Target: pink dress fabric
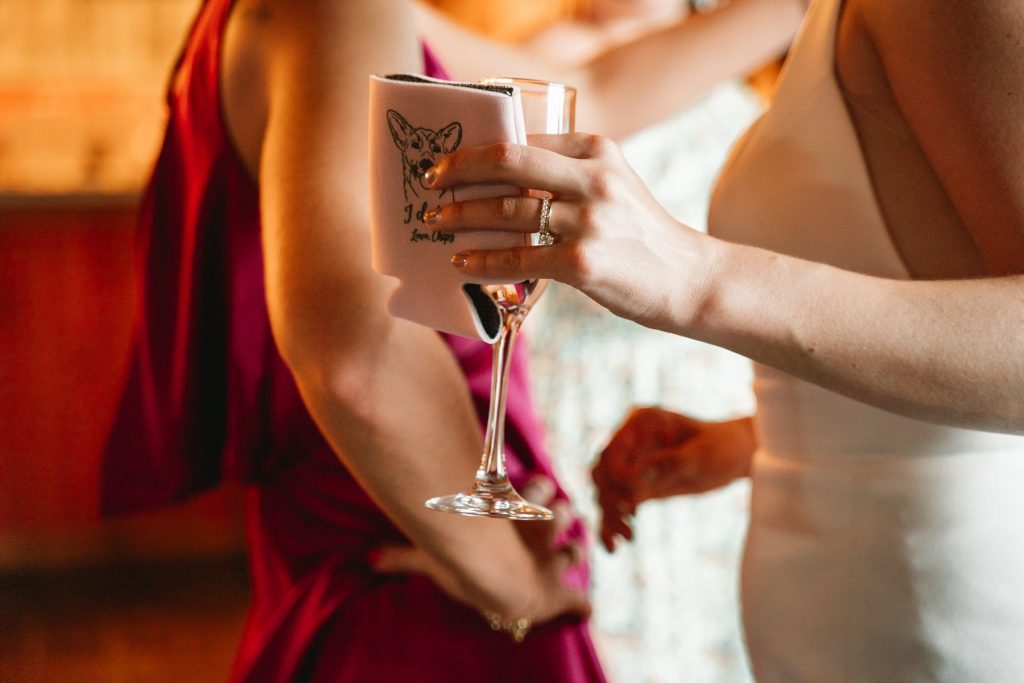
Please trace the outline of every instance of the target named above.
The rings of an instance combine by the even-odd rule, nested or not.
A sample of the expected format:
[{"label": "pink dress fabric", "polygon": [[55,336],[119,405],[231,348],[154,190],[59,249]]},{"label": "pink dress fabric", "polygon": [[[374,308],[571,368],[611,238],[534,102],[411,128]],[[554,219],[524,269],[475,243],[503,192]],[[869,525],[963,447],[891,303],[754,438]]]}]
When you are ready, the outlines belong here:
[{"label": "pink dress fabric", "polygon": [[[463,680],[592,682],[605,681],[584,621],[566,617],[535,629],[522,645],[490,629],[478,614],[446,597],[426,578],[375,575],[365,562],[368,552],[381,544],[406,542],[403,536],[366,495],[330,449],[307,412],[272,339],[264,296],[258,187],[247,174],[226,133],[220,106],[218,81],[221,38],[232,0],[208,0],[201,8],[173,74],[168,96],[169,118],[165,139],[144,197],[138,231],[140,262],[139,308],[132,363],[103,463],[103,505],[105,514],[122,514],[180,500],[227,479],[249,482],[247,521],[254,598],[232,676],[233,681],[459,681]],[[523,348],[520,343],[511,368],[506,448],[512,480],[518,487],[536,473],[553,477],[540,423],[531,406]],[[491,347],[474,340],[445,337],[467,378],[482,425],[488,401]],[[445,78],[443,70],[426,50],[426,75]],[[581,538],[585,531],[577,520],[561,541]],[[565,580],[585,586],[588,572],[583,568]]]}]

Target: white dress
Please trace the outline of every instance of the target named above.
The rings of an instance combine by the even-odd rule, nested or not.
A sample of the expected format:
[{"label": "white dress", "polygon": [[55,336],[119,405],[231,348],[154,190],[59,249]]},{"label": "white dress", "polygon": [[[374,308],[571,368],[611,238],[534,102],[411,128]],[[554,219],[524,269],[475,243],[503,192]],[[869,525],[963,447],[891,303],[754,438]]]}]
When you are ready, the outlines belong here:
[{"label": "white dress", "polygon": [[[742,597],[744,627],[753,670],[758,681],[1024,681],[1024,437],[947,427],[911,419],[871,407],[765,367],[755,368],[760,444],[752,474],[751,518],[743,566]],[[907,279],[909,275],[886,230],[857,137],[834,75],[834,43],[841,0],[816,0],[795,43],[771,108],[738,142],[722,172],[712,200],[708,229],[717,236],[880,277]]]}]

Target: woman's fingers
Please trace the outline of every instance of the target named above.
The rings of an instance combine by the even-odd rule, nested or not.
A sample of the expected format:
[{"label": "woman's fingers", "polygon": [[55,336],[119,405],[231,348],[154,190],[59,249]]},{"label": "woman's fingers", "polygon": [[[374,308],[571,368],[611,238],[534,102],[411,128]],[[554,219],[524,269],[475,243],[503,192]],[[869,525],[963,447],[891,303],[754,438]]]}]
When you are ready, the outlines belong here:
[{"label": "woman's fingers", "polygon": [[554,481],[550,477],[543,475],[535,475],[522,487],[521,494],[526,500],[537,505],[550,506],[555,499],[557,491]]},{"label": "woman's fingers", "polygon": [[435,226],[439,229],[454,232],[460,232],[476,230],[496,230],[512,232],[535,232],[539,228],[542,200],[538,198],[518,196],[504,196],[491,198],[462,201],[444,206],[427,212],[424,217],[426,223]]},{"label": "woman's fingers", "polygon": [[[537,278],[550,278],[573,284],[579,264],[565,258],[578,254],[577,244],[568,250],[559,246],[568,241],[576,243],[574,232],[578,226],[574,218],[577,210],[573,204],[562,201],[550,201],[548,205],[547,230],[554,243],[549,245],[493,250],[462,251],[452,256],[451,264],[467,276],[515,281]],[[489,199],[471,200],[448,205],[427,213],[426,222],[444,231],[459,232],[490,229],[510,232],[529,233],[540,232],[543,200],[531,197],[500,197]]]},{"label": "woman's fingers", "polygon": [[[438,229],[457,233],[478,230],[492,230],[527,233],[538,231],[541,223],[543,200],[537,197],[517,196],[503,196],[490,198],[461,201],[427,211],[424,215],[425,222]],[[563,237],[571,233],[573,227],[579,223],[576,219],[577,207],[566,201],[549,200],[548,229],[555,235]]]},{"label": "woman's fingers", "polygon": [[499,230],[522,233],[538,233],[543,246],[497,250],[464,250],[452,256],[452,264],[467,276],[495,280],[555,279],[580,288],[584,287],[591,269],[589,244],[596,233],[595,203],[614,195],[620,183],[620,171],[611,158],[618,153],[614,143],[598,136],[582,134],[531,137],[532,147],[505,143],[457,150],[445,157],[425,174],[425,180],[432,187],[439,190],[462,185],[510,184],[550,195],[550,199],[522,196],[511,196],[457,202],[426,213],[423,220],[443,231]]},{"label": "woman's fingers", "polygon": [[573,541],[559,548],[555,553],[552,562],[552,570],[554,575],[559,577],[566,571],[584,561],[586,557],[586,553],[582,545],[579,541]]},{"label": "woman's fingers", "polygon": [[631,498],[631,494],[622,489],[617,481],[609,478],[606,471],[600,465],[593,470],[592,475],[598,491],[598,503],[601,513],[599,524],[602,544],[608,552],[614,552],[617,538],[621,537],[631,541],[633,535],[633,531],[630,523],[636,507]]},{"label": "woman's fingers", "polygon": [[561,604],[556,606],[551,614],[543,614],[539,620],[540,622],[546,621],[555,616],[563,614],[571,614],[578,615],[584,618],[589,618],[592,611],[592,606],[586,592],[582,589],[563,587],[561,591]]},{"label": "woman's fingers", "polygon": [[552,510],[553,516],[553,525],[551,537],[552,542],[566,532],[576,519],[570,503],[565,499],[553,501],[548,507]]},{"label": "woman's fingers", "polygon": [[586,591],[579,589],[572,589],[569,595],[569,599],[566,608],[566,612],[572,614],[576,614],[585,619],[590,619],[592,612],[592,605]]},{"label": "woman's fingers", "polygon": [[532,134],[528,136],[529,147],[544,149],[568,157],[579,159],[595,159],[608,158],[619,154],[619,149],[615,143],[608,138],[599,135],[587,133],[573,133],[569,134]]},{"label": "woman's fingers", "polygon": [[632,540],[633,532],[630,522],[633,516],[618,508],[612,507],[607,507],[602,509],[602,522],[605,528],[610,532],[616,535],[622,536],[628,540]]},{"label": "woman's fingers", "polygon": [[589,184],[587,169],[576,160],[547,149],[507,143],[498,143],[493,145],[461,149],[446,156],[423,176],[429,186],[439,190],[455,186],[500,183],[507,183],[520,187],[546,191],[559,196],[579,196],[585,194]]},{"label": "woman's fingers", "polygon": [[602,544],[608,552],[614,552],[616,545],[616,540],[621,537],[627,540],[632,540],[633,534],[632,528],[625,517],[619,512],[613,509],[603,508],[601,513],[600,530],[600,535]]},{"label": "woman's fingers", "polygon": [[467,276],[503,280],[515,282],[531,279],[545,278],[569,282],[570,275],[557,258],[552,258],[551,250],[559,249],[558,245],[549,246],[523,247],[501,250],[492,250],[459,252],[451,257],[452,265]]},{"label": "woman's fingers", "polygon": [[535,475],[520,490],[521,495],[530,503],[547,507],[554,513],[554,519],[550,521],[535,521],[527,522],[517,525],[517,529],[524,542],[535,555],[546,555],[551,552],[553,539],[557,533],[557,526],[559,522],[559,512],[556,499],[557,489],[552,479],[544,475]]}]

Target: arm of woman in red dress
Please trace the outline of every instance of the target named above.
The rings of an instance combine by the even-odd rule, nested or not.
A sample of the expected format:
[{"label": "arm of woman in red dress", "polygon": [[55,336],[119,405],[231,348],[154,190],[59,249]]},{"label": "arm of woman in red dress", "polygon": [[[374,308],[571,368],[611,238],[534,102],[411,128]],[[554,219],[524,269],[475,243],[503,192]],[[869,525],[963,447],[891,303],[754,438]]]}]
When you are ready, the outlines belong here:
[{"label": "arm of woman in red dress", "polygon": [[368,76],[372,73],[419,72],[424,66],[405,0],[292,0],[276,3],[243,0],[235,9],[225,47],[225,101],[229,126],[248,167],[259,178],[268,307],[275,340],[297,383],[309,411],[339,457],[373,499],[413,543],[450,570],[462,598],[478,609],[544,620],[560,613],[586,611],[586,596],[561,585],[557,562],[532,554],[511,523],[441,514],[424,508],[425,498],[460,489],[478,465],[482,439],[466,382],[449,349],[436,332],[388,315],[385,301],[391,284],[370,268],[367,161]]},{"label": "arm of woman in red dress", "polygon": [[804,0],[734,0],[711,14],[693,16],[603,52],[579,66],[570,66],[541,59],[527,50],[492,41],[460,27],[428,7],[418,6],[417,18],[425,36],[429,36],[436,51],[459,79],[469,80],[504,75],[524,76],[568,83],[578,88],[577,128],[620,138],[661,120],[697,101],[716,85],[728,79],[740,77],[783,53],[797,30],[806,6]]}]

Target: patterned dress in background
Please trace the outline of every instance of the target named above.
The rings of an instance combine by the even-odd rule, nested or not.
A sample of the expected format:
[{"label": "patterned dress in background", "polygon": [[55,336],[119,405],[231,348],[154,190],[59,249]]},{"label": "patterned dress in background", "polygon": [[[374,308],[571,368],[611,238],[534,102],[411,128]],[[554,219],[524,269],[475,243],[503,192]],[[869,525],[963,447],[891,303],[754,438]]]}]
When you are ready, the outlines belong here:
[{"label": "patterned dress in background", "polygon": [[[591,627],[610,678],[620,683],[738,683],[751,680],[742,641],[738,601],[739,561],[746,527],[748,487],[744,481],[718,492],[644,504],[637,513],[635,541],[621,545],[613,556],[596,546],[592,551],[594,615]],[[524,325],[530,339],[533,394],[547,428],[549,448],[561,480],[581,514],[593,528],[598,518],[588,469],[631,405],[661,405],[705,419],[724,419],[753,412],[750,365],[746,359],[704,344],[654,331],[618,318],[572,289],[554,282]],[[692,108],[625,141],[623,148],[628,160],[674,216],[694,228],[704,229],[711,185],[734,139],[761,110],[761,103],[746,86],[728,84]]]}]

